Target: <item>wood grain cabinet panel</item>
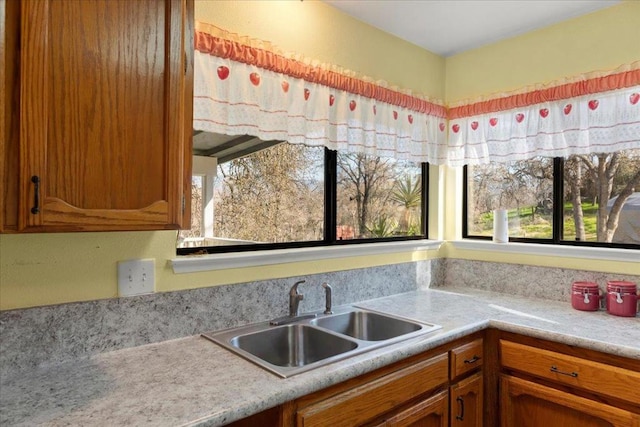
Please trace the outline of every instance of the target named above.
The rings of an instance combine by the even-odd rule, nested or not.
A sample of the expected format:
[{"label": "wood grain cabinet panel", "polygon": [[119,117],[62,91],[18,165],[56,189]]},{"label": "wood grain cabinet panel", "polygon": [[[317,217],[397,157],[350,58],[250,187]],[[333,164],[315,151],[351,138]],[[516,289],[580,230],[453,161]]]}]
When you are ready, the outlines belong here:
[{"label": "wood grain cabinet panel", "polygon": [[[302,427],[339,426],[350,427],[370,423],[375,419],[417,397],[447,383],[448,354],[442,354],[372,381],[309,406],[298,411],[296,418],[296,425]],[[410,424],[393,424],[397,425],[412,425]]]},{"label": "wood grain cabinet panel", "polygon": [[483,365],[483,339],[476,339],[476,340],[461,346],[452,349],[450,353],[450,365],[451,379],[454,379],[463,375]]},{"label": "wood grain cabinet panel", "polygon": [[483,374],[479,372],[451,386],[450,391],[450,401],[451,413],[450,418],[452,427],[483,427]]},{"label": "wood grain cabinet panel", "polygon": [[17,87],[19,72],[19,38],[20,4],[19,0],[0,0],[0,178],[3,182],[0,186],[0,231],[13,230],[17,227],[19,176],[18,178],[19,162],[19,144],[18,97],[19,91]]},{"label": "wood grain cabinet panel", "polygon": [[449,410],[448,401],[448,393],[444,391],[395,414],[382,422],[374,425],[377,427],[448,427],[448,414]]},{"label": "wood grain cabinet panel", "polygon": [[635,371],[568,355],[508,341],[500,340],[500,359],[503,367],[548,380],[577,389],[587,391],[637,404],[640,412],[640,372]]},{"label": "wood grain cabinet panel", "polygon": [[186,225],[189,216],[183,210],[184,199],[189,198],[190,182],[185,182],[191,151],[191,118],[190,114],[192,69],[192,0],[31,0],[21,3],[19,143],[19,178],[18,229],[26,231],[60,231],[170,229]]},{"label": "wood grain cabinet panel", "polygon": [[501,377],[501,398],[500,407],[502,427],[549,427],[553,426],[572,427],[638,427],[640,423],[640,415],[618,408],[551,388],[522,379],[505,375]]}]

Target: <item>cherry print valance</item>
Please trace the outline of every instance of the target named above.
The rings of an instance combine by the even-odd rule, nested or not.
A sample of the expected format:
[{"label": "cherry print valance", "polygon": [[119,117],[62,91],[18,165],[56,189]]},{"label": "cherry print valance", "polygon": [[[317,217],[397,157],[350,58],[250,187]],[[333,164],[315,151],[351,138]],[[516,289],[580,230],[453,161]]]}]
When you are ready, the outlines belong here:
[{"label": "cherry print valance", "polygon": [[384,82],[372,80],[332,65],[322,64],[297,56],[283,53],[268,43],[238,36],[204,23],[196,23],[196,42],[194,88],[194,129],[233,135],[250,134],[265,140],[283,140],[292,143],[326,147],[336,150],[440,164],[446,160],[446,109],[441,104],[396,88],[388,88]]},{"label": "cherry print valance", "polygon": [[454,166],[466,164],[480,164],[492,161],[504,162],[529,159],[538,156],[551,157],[593,153],[604,153],[636,148],[640,148],[640,61],[608,73],[594,73],[565,82],[527,89],[510,95],[456,106],[449,109],[449,146],[447,164]]}]

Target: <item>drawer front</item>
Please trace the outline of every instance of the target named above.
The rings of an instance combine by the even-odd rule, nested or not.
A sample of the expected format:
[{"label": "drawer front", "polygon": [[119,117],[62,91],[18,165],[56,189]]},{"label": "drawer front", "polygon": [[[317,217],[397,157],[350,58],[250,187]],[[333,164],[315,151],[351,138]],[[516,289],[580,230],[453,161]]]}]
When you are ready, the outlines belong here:
[{"label": "drawer front", "polygon": [[448,393],[446,390],[421,402],[391,417],[382,425],[385,427],[404,427],[427,426],[437,426],[448,427],[449,404],[448,406],[449,398]]},{"label": "drawer front", "polygon": [[470,343],[461,346],[451,350],[450,364],[451,378],[455,378],[476,368],[483,365],[483,339],[477,339]]},{"label": "drawer front", "polygon": [[500,358],[502,366],[511,369],[550,380],[576,388],[607,396],[618,398],[633,403],[640,403],[640,372],[633,371],[601,363],[503,340],[500,340]]},{"label": "drawer front", "polygon": [[362,424],[389,411],[418,396],[446,383],[447,382],[448,360],[447,354],[443,354],[393,373],[300,410],[297,414],[296,426],[312,427],[317,426],[348,427]]}]

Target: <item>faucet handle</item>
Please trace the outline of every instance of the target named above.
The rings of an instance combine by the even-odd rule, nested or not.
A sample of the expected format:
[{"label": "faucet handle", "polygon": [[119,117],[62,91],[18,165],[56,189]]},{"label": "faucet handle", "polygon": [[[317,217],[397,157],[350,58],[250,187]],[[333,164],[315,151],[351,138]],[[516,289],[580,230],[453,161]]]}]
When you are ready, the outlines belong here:
[{"label": "faucet handle", "polygon": [[324,314],[333,314],[332,309],[332,288],[329,284],[325,282],[325,283],[321,284],[325,291],[325,308]]}]

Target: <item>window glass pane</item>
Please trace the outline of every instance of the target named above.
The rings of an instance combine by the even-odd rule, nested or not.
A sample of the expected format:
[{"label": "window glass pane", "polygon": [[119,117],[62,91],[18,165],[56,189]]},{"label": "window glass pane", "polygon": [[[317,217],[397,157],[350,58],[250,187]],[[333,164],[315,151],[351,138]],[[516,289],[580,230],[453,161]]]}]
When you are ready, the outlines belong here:
[{"label": "window glass pane", "polygon": [[493,236],[493,211],[497,209],[507,209],[509,221],[509,237],[548,239],[553,238],[553,158],[537,158],[532,160],[503,163],[491,163],[487,165],[467,166],[467,228],[469,236]]},{"label": "window glass pane", "polygon": [[322,240],[324,223],[324,148],[315,148],[285,143],[281,143],[269,148],[219,164],[216,177],[212,179],[213,188],[209,195],[212,200],[207,200],[206,192],[200,192],[202,201],[198,204],[198,192],[194,191],[192,204],[194,212],[192,219],[194,226],[201,214],[195,212],[197,206],[201,206],[200,212],[210,210],[211,222],[208,233],[206,225],[201,229],[198,243],[178,243],[181,247],[204,246],[222,246],[264,243],[275,243]]},{"label": "window glass pane", "polygon": [[364,238],[375,238],[422,235],[422,213],[421,186],[422,180],[421,165],[416,163],[349,153],[337,153],[337,240],[344,240]]},{"label": "window glass pane", "polygon": [[564,172],[564,239],[567,240],[640,244],[640,149],[615,153],[572,156],[565,161]]}]

